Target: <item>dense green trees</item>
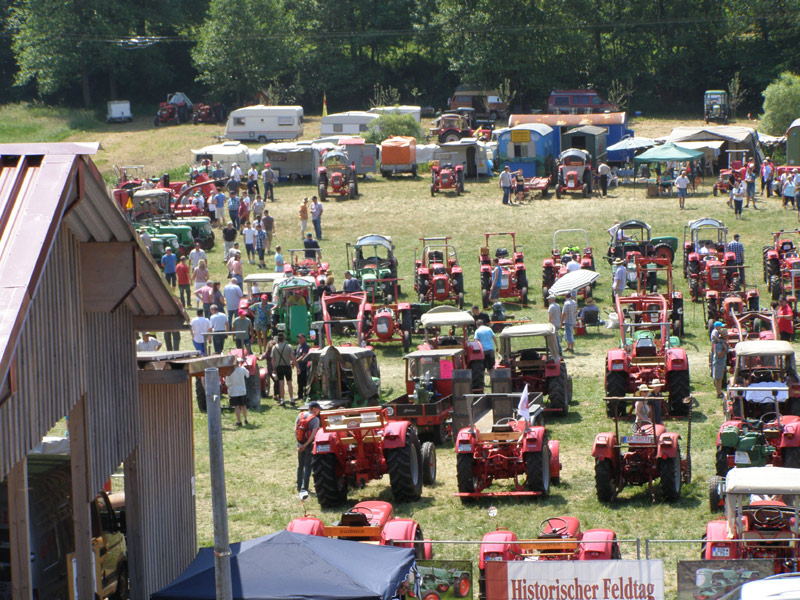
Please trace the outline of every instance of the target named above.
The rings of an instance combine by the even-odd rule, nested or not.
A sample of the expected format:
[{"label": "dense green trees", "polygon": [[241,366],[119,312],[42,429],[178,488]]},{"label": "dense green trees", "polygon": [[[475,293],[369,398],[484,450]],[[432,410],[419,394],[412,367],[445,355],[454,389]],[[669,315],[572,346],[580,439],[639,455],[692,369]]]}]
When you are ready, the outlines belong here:
[{"label": "dense green trees", "polygon": [[507,80],[519,107],[541,108],[551,88],[593,86],[606,95],[614,82],[632,92],[629,110],[700,112],[704,88],[725,88],[735,73],[740,72],[743,101],[740,112],[756,112],[761,104],[761,91],[783,71],[800,72],[800,2],[796,0],[409,0],[31,0],[0,0],[0,14],[9,6],[5,37],[0,38],[0,56],[9,39],[17,65],[15,82],[45,99],[101,102],[117,93],[132,99],[154,103],[172,90],[183,89],[193,98],[223,100],[231,104],[247,102],[257,90],[269,89],[273,96],[318,110],[325,92],[330,110],[363,109],[375,84],[397,88],[403,101],[443,107],[455,84],[471,83],[494,87]]}]

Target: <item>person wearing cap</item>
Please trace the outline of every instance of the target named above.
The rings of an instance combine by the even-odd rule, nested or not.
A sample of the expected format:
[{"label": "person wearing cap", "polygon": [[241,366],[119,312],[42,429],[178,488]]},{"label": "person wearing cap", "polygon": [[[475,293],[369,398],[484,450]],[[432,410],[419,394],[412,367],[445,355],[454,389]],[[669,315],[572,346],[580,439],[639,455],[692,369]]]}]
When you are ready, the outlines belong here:
[{"label": "person wearing cap", "polygon": [[278,406],[285,406],[285,385],[288,385],[289,398],[292,406],[295,405],[292,380],[292,369],[295,365],[295,359],[293,350],[290,344],[286,343],[284,333],[280,332],[277,338],[277,342],[270,352],[279,386],[278,387]]},{"label": "person wearing cap", "polygon": [[654,390],[645,384],[642,384],[637,388],[636,396],[643,399],[634,401],[634,413],[635,417],[634,426],[634,433],[639,434],[645,433],[652,435],[654,432],[654,425],[661,424],[660,405],[660,401],[648,401],[647,399],[651,397]]},{"label": "person wearing cap", "polygon": [[274,235],[276,231],[275,220],[270,214],[269,210],[265,209],[261,220],[262,228],[266,235],[266,253],[271,255],[271,247]]},{"label": "person wearing cap", "polygon": [[583,308],[579,311],[578,318],[584,323],[595,323],[599,322],[599,307],[597,306],[593,297],[590,296],[585,299]]},{"label": "person wearing cap", "polygon": [[232,372],[226,376],[225,381],[229,398],[230,404],[234,409],[237,427],[243,427],[242,418],[245,425],[249,425],[247,418],[247,399],[246,380],[251,375],[243,365],[245,361],[242,358]]},{"label": "person wearing cap", "polygon": [[306,427],[306,439],[302,442],[298,440],[297,443],[298,463],[296,484],[298,492],[307,491],[310,482],[313,444],[316,433],[321,424],[319,416],[321,411],[320,404],[316,401],[311,401],[308,405],[308,410],[300,412],[295,421],[295,432],[302,419],[305,423]]},{"label": "person wearing cap", "polygon": [[232,326],[236,348],[239,349],[245,348],[248,354],[252,354],[251,341],[253,326],[246,310],[239,309],[236,317],[233,321]]},{"label": "person wearing cap", "polygon": [[718,398],[723,398],[723,386],[724,380],[727,370],[727,356],[729,348],[727,341],[727,332],[723,327],[723,323],[719,321],[715,321],[713,325],[713,331],[711,337],[711,375],[714,382],[716,394]]},{"label": "person wearing cap", "polygon": [[305,259],[316,260],[321,258],[320,246],[317,240],[315,240],[310,232],[308,232],[306,238],[303,243],[305,249],[304,256]]},{"label": "person wearing cap", "polygon": [[299,207],[298,212],[298,216],[300,224],[301,232],[301,240],[304,240],[308,223],[309,213],[308,198],[303,198]]},{"label": "person wearing cap", "polygon": [[577,317],[577,304],[573,297],[574,293],[570,292],[566,294],[566,299],[562,308],[561,324],[564,329],[564,337],[567,344],[566,351],[574,353],[574,330]]},{"label": "person wearing cap", "polygon": [[268,199],[274,203],[274,192],[275,172],[271,168],[270,163],[265,163],[261,174],[264,185],[264,195],[265,199]]},{"label": "person wearing cap", "polygon": [[361,291],[361,287],[360,283],[357,279],[353,277],[351,271],[345,271],[343,285],[343,291],[346,293],[352,293]]},{"label": "person wearing cap", "polygon": [[247,183],[246,183],[248,192],[251,196],[260,194],[260,190],[258,180],[259,173],[254,163],[250,168],[247,173]]},{"label": "person wearing cap", "polygon": [[627,282],[627,271],[624,260],[620,258],[616,258],[613,263],[615,268],[613,277],[612,290],[612,297],[623,296]]},{"label": "person wearing cap", "polygon": [[745,282],[745,269],[743,268],[745,256],[745,250],[743,245],[740,241],[740,235],[737,233],[733,235],[733,240],[727,244],[727,251],[733,253],[735,257],[735,262],[734,264],[742,268],[739,269],[739,278],[744,288]]},{"label": "person wearing cap", "polygon": [[162,343],[154,337],[151,333],[147,332],[143,332],[141,340],[137,342],[137,352],[151,352],[158,351],[162,347]]},{"label": "person wearing cap", "polygon": [[559,354],[562,354],[561,339],[561,335],[560,331],[561,327],[561,317],[562,313],[560,305],[558,304],[556,296],[550,294],[547,299],[548,305],[548,318],[549,322],[554,328],[556,332],[556,339],[557,341]]},{"label": "person wearing cap", "polygon": [[231,167],[231,178],[238,183],[240,183],[243,175],[242,171],[238,163],[234,162]]},{"label": "person wearing cap", "polygon": [[674,184],[676,188],[678,193],[680,211],[685,209],[685,201],[688,189],[690,182],[686,174],[686,170],[681,170],[679,177],[675,178]]}]

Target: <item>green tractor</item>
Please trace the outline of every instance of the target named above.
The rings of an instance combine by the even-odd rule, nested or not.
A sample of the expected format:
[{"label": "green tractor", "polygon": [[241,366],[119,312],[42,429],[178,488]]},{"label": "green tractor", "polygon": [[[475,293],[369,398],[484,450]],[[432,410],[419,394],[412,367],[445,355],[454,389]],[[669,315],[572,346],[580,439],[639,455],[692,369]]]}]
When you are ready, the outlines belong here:
[{"label": "green tractor", "polygon": [[176,236],[179,249],[175,252],[180,256],[185,255],[194,248],[194,237],[192,232],[192,228],[188,225],[175,225],[168,221],[154,221],[146,225],[151,236],[155,235],[170,234]]},{"label": "green tractor", "polygon": [[163,233],[152,227],[136,227],[137,232],[146,231],[150,235],[152,247],[151,254],[156,263],[159,264],[162,257],[165,253],[167,247],[171,248],[176,255],[180,255],[180,248],[177,236],[175,234]]},{"label": "green tractor", "polygon": [[[382,300],[384,304],[391,304],[397,300],[394,296],[397,277],[397,261],[394,254],[394,247],[391,237],[377,234],[368,234],[357,239],[355,244],[346,244],[347,262],[353,275],[360,283],[362,288],[367,294],[368,301],[373,303],[377,300]],[[400,294],[400,287],[399,282],[396,287],[398,297]]]},{"label": "green tractor", "polygon": [[296,276],[282,279],[273,286],[273,302],[275,306],[272,313],[274,326],[279,330],[283,331],[288,341],[296,343],[298,334],[304,334],[312,344],[316,337],[316,332],[312,328],[313,319],[320,311],[319,301],[315,299],[316,282],[313,277]]},{"label": "green tractor", "polygon": [[194,217],[180,218],[175,220],[167,221],[168,224],[174,226],[190,226],[194,241],[199,241],[204,250],[209,250],[214,247],[215,235],[211,225],[210,217],[199,217]]}]

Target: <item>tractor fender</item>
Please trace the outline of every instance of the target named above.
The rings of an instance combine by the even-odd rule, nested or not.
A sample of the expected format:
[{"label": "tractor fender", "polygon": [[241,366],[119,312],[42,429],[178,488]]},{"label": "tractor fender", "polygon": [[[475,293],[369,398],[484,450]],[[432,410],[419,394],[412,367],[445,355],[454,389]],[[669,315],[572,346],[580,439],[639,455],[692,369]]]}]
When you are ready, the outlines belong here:
[{"label": "tractor fender", "polygon": [[317,536],[326,537],[324,523],[319,519],[315,517],[301,517],[293,519],[288,525],[286,529],[291,532]]},{"label": "tractor fender", "polygon": [[466,350],[465,362],[468,366],[472,362],[476,360],[484,360],[484,352],[480,342],[475,340],[467,341],[465,350]]},{"label": "tractor fender", "polygon": [[514,264],[514,271],[517,273],[521,272],[526,270],[524,263],[520,262],[518,262]]},{"label": "tractor fender", "polygon": [[766,260],[778,260],[779,258],[778,252],[774,249],[769,249],[766,254]]},{"label": "tractor fender", "polygon": [[392,449],[401,448],[405,446],[407,432],[410,425],[410,421],[389,421],[384,430],[384,434],[383,449]]},{"label": "tractor fender", "polygon": [[558,440],[548,440],[548,446],[550,453],[550,474],[551,478],[559,478],[562,465],[560,462],[560,444]]},{"label": "tractor fender", "polygon": [[408,302],[401,302],[397,304],[397,309],[398,311],[409,310],[411,309],[411,304]]},{"label": "tractor fender", "polygon": [[477,440],[473,432],[468,427],[460,430],[457,435],[455,445],[457,454],[472,454],[474,450]]},{"label": "tractor fender", "polygon": [[542,450],[545,433],[545,426],[535,426],[530,428],[529,428],[523,440],[521,453],[538,452]]},{"label": "tractor fender", "polygon": [[657,457],[658,459],[669,458],[676,456],[678,450],[678,446],[680,435],[673,432],[666,432],[659,436],[658,442]]},{"label": "tractor fender", "polygon": [[592,456],[596,458],[616,460],[617,452],[615,447],[617,444],[617,440],[615,434],[611,432],[601,432],[596,435],[593,443],[592,452]]},{"label": "tractor fender", "polygon": [[426,267],[419,267],[417,270],[417,275],[420,277],[425,277],[429,276],[430,272],[428,268]]},{"label": "tractor fender", "polygon": [[684,348],[669,348],[666,358],[666,366],[668,372],[675,371],[689,371],[688,357]]},{"label": "tractor fender", "polygon": [[486,533],[483,537],[480,549],[479,567],[481,570],[485,569],[486,563],[486,555],[490,554],[502,556],[503,560],[514,560],[521,552],[515,533],[505,530],[497,530]]},{"label": "tractor fender", "polygon": [[796,447],[800,447],[800,417],[792,415],[785,416],[781,416],[781,421],[783,428],[780,444],[781,448]]},{"label": "tractor fender", "polygon": [[705,551],[702,558],[706,560],[722,559],[724,560],[738,558],[738,543],[728,541],[728,532],[727,521],[719,519],[707,523],[706,534]]},{"label": "tractor fender", "polygon": [[[723,422],[719,428],[716,439],[716,446],[719,447],[720,443],[721,434],[724,429],[728,427],[734,427],[741,428],[743,421],[738,419],[736,420],[731,420]],[[786,418],[782,417],[782,420]]]},{"label": "tractor fender", "polygon": [[456,274],[461,274],[464,272],[463,271],[462,267],[458,265],[454,265],[451,269],[451,274],[455,275]]},{"label": "tractor fender", "polygon": [[548,259],[544,259],[542,265],[543,269],[546,268],[551,267],[555,268],[555,261],[551,258],[546,258]]},{"label": "tractor fender", "polygon": [[387,522],[382,529],[381,534],[380,545],[394,545],[398,547],[413,548],[413,542],[397,543],[393,543],[398,540],[414,540],[416,532],[419,526],[413,519],[401,518],[395,518]]},{"label": "tractor fender", "polygon": [[491,274],[491,266],[486,264],[481,264],[480,268],[480,272],[482,273]]},{"label": "tractor fender", "polygon": [[696,252],[690,252],[688,256],[688,262],[698,262],[700,261],[700,257],[698,253]]},{"label": "tractor fender", "polygon": [[591,270],[592,268],[592,263],[591,259],[585,257],[581,259],[581,268],[584,269]]},{"label": "tractor fender", "polygon": [[368,302],[364,304],[364,315],[370,314],[373,312],[373,308],[371,303]]},{"label": "tractor fender", "polygon": [[614,531],[607,529],[591,529],[584,532],[580,543],[578,560],[610,560],[612,557],[612,550],[616,537]]},{"label": "tractor fender", "polygon": [[562,364],[560,359],[556,359],[552,357],[546,361],[544,366],[545,368],[545,372],[544,374],[546,378],[556,377],[561,374],[561,366]]},{"label": "tractor fender", "polygon": [[323,166],[319,166],[317,169],[318,175],[323,175],[327,173],[327,171],[326,167]]},{"label": "tractor fender", "polygon": [[[606,372],[619,371],[629,372],[630,370],[628,353],[623,348],[616,348],[608,351],[607,356]],[[618,368],[620,364],[623,364],[622,368]],[[613,368],[616,364],[617,368]]]},{"label": "tractor fender", "polygon": [[[324,431],[321,427],[317,431],[314,442],[313,454],[333,453],[339,451],[340,443],[339,434],[336,432],[330,432]],[[318,446],[322,445],[322,444],[330,446],[327,450],[321,451],[318,450]]]},{"label": "tractor fender", "polygon": [[715,290],[708,290],[706,293],[706,299],[707,301],[712,300],[716,302],[719,300],[719,292]]}]

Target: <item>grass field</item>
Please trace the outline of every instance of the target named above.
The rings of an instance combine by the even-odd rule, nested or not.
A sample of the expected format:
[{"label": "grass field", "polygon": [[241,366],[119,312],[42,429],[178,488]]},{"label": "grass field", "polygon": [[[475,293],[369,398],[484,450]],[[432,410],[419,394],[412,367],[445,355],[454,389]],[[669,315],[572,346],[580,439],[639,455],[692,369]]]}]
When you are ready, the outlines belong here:
[{"label": "grass field", "polygon": [[[468,181],[464,196],[441,194],[431,199],[428,180],[369,178],[360,185],[361,197],[354,201],[325,203],[322,249],[340,286],[345,264],[345,243],[369,232],[393,235],[405,294],[412,294],[414,248],[421,236],[450,235],[464,267],[468,303],[479,302],[478,251],[486,231],[516,231],[524,248],[533,304],[527,308],[508,306],[509,311],[537,322],[547,322],[538,288],[542,261],[549,253],[555,229],[586,228],[597,256],[604,255],[609,237],[605,230],[617,219],[639,218],[651,224],[654,235],[674,235],[682,239],[685,222],[705,216],[723,219],[745,244],[749,284],[761,283],[760,248],[771,240],[770,231],[797,227],[797,213],[782,210],[774,199],[760,202],[761,211],[746,210],[744,220],[736,223],[723,198],[712,197],[710,179],[687,202],[687,210],[679,212],[676,198],[647,199],[642,187],[613,189],[607,197],[536,200],[525,206],[502,207],[497,180]],[[549,516],[568,515],[579,517],[584,528],[611,527],[620,538],[698,539],[712,516],[708,508],[706,487],[713,470],[715,434],[722,418],[721,403],[715,398],[707,366],[708,341],[703,326],[703,306],[687,301],[685,346],[690,358],[693,394],[697,401],[692,436],[693,480],[676,504],[652,503],[645,488],[628,488],[612,506],[599,505],[594,492],[594,462],[590,454],[595,433],[613,429],[602,404],[605,351],[618,343],[618,331],[591,328],[587,336],[577,338],[576,354],[565,357],[574,380],[574,397],[568,418],[548,421],[550,437],[561,441],[562,480],[546,500],[511,499],[494,501],[499,510],[497,522],[524,537],[535,536],[538,523]],[[294,492],[296,462],[293,433],[295,411],[277,407],[268,399],[260,413],[250,416],[251,427],[235,429],[232,413],[223,415],[227,492],[232,542],[277,531],[303,512]],[[191,147],[210,142],[213,127],[188,125],[155,130],[144,122],[70,133],[66,122],[48,117],[37,133],[30,125],[23,139],[100,140],[103,147],[96,160],[105,173],[115,164],[146,164],[159,172],[187,163]],[[420,502],[395,506],[397,515],[417,519],[429,539],[477,540],[494,525],[486,514],[489,501],[465,508],[452,494],[456,491],[454,450],[450,443],[438,449],[438,479],[435,486],[425,488]],[[276,219],[276,240],[286,249],[301,245],[297,209],[301,199],[315,193],[310,185],[280,185],[269,209]],[[206,415],[195,411],[198,534],[201,545],[212,544]],[[385,399],[403,393],[401,347],[378,347]],[[675,559],[697,559],[699,544],[653,547],[651,557],[664,558],[669,590],[674,593]],[[603,312],[610,308],[610,269],[604,261],[596,261],[601,274],[595,296]],[[374,498],[392,500],[387,479],[350,493],[351,502]],[[477,560],[478,546],[435,546],[436,557]],[[675,125],[697,121],[647,119],[636,134],[665,135]],[[0,140],[11,141],[14,130],[7,124],[21,108],[0,109]],[[211,253],[210,262],[215,279],[223,275],[221,242]],[[321,510],[312,497],[309,509],[330,524],[337,518],[337,511]],[[677,286],[688,296],[679,258],[675,261]],[[673,421],[668,427],[686,436],[685,421]],[[635,545],[623,544],[623,556],[635,558]],[[762,305],[767,299],[766,289],[761,285]],[[190,347],[189,335],[183,335],[183,346]],[[245,264],[247,273],[256,268]]]}]

